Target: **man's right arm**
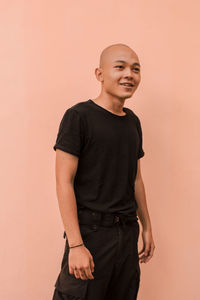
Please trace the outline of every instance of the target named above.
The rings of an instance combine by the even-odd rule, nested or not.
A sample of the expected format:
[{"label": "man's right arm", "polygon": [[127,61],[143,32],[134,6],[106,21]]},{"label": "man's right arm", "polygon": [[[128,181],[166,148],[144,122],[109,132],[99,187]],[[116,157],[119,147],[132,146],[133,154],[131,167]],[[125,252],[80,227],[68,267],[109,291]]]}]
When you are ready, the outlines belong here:
[{"label": "man's right arm", "polygon": [[63,151],[57,148],[56,153],[56,189],[59,207],[64,227],[68,240],[70,246],[74,246],[83,243],[78,223],[77,208],[76,200],[74,190],[74,178],[77,170],[78,162],[78,157],[69,153]]},{"label": "man's right arm", "polygon": [[[59,207],[64,227],[68,241],[69,246],[75,246],[83,243],[82,237],[80,231],[77,212],[77,207],[75,195],[74,190],[74,180],[76,173],[78,165],[78,157],[62,150],[56,148],[56,189]],[[70,249],[69,254],[69,270],[70,274],[74,274],[76,278],[87,279],[94,279],[92,273],[90,273],[94,271],[94,263],[93,258],[89,250],[85,246],[81,246]]]}]

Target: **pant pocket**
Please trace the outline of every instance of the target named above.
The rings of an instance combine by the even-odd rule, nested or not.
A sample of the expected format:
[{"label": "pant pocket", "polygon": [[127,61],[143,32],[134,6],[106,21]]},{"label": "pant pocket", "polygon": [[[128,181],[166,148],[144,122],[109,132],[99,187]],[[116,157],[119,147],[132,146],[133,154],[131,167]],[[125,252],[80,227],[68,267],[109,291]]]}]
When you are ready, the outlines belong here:
[{"label": "pant pocket", "polygon": [[80,300],[85,299],[86,291],[87,293],[88,280],[83,280],[79,278],[76,278],[74,275],[70,274],[69,273],[68,264],[65,264],[60,273],[56,281],[55,286],[57,290],[64,294],[65,294],[76,297],[82,299]]},{"label": "pant pocket", "polygon": [[96,238],[93,235],[93,233],[96,233],[99,229],[99,225],[97,224],[79,224],[80,230],[81,235],[84,240],[90,238],[91,235],[93,239],[94,238]]},{"label": "pant pocket", "polygon": [[81,300],[86,298],[85,297],[86,293],[88,284],[88,280],[83,280],[80,278],[76,278],[74,274],[70,274],[69,271],[68,257],[69,251],[68,247],[68,243],[66,240],[66,245],[61,265],[61,270],[56,281],[54,286],[55,286],[57,290],[64,294],[71,295],[69,296],[79,297]]}]

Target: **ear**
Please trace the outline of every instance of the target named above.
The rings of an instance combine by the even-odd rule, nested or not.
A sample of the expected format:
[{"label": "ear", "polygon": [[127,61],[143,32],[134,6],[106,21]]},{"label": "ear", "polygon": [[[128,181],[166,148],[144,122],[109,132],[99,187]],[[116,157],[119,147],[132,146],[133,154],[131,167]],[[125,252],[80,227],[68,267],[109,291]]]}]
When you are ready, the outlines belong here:
[{"label": "ear", "polygon": [[96,69],[95,67],[95,75],[98,81],[103,82],[103,70],[101,68],[97,67]]}]

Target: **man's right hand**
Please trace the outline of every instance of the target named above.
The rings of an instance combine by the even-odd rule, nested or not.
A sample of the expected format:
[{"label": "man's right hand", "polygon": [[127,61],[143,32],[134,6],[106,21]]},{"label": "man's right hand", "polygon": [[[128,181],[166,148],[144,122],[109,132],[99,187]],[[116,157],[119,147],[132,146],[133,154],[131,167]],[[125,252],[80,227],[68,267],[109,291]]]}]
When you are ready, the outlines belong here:
[{"label": "man's right hand", "polygon": [[83,245],[84,246],[81,246],[70,249],[68,258],[69,266],[69,273],[74,275],[77,278],[81,278],[82,280],[93,279],[94,279],[94,275],[93,277],[92,272],[94,272],[94,263],[93,258],[89,250]]}]

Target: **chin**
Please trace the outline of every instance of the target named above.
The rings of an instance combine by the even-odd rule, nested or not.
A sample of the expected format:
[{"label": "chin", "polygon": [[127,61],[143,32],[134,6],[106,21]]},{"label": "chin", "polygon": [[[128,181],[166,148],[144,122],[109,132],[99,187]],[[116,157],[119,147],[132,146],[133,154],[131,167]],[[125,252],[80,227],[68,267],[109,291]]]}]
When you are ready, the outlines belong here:
[{"label": "chin", "polygon": [[109,94],[115,97],[123,100],[128,98],[133,97],[131,96],[135,93],[125,92],[127,93],[121,93],[119,94],[118,92],[118,94],[110,92]]},{"label": "chin", "polygon": [[125,99],[132,97],[133,94],[131,92],[130,94],[128,93],[124,94],[119,96],[120,98]]}]

